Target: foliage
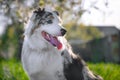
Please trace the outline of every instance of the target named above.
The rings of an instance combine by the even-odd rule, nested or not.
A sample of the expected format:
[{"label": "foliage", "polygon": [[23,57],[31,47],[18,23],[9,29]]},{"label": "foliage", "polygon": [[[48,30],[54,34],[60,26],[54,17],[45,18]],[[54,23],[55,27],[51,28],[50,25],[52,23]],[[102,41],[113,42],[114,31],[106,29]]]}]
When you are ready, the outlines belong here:
[{"label": "foliage", "polygon": [[86,26],[83,24],[77,24],[74,22],[69,23],[64,25],[67,29],[68,31],[67,35],[68,34],[67,36],[68,40],[73,39],[79,39],[80,41],[80,39],[85,41],[92,40],[93,39],[102,37],[102,33],[95,27],[91,26]]},{"label": "foliage", "polygon": [[[12,60],[1,60],[0,63],[1,64],[0,67],[0,80],[28,80],[28,78],[26,74],[23,70],[22,65],[21,67],[21,63],[20,61]],[[120,65],[109,63],[105,64],[107,63],[99,63],[93,64],[95,63],[88,63],[88,65],[93,72],[100,75],[105,79],[103,80],[120,80],[120,76],[119,78],[120,72],[119,74],[120,69]]]},{"label": "foliage", "polygon": [[[0,46],[0,51],[2,55],[9,54],[3,58],[12,58],[14,56],[14,52],[16,54],[21,52],[19,52],[20,48],[19,50],[20,44],[19,46],[21,38],[23,31],[22,27],[23,25],[18,23],[17,24],[11,25],[9,25],[5,32],[6,33],[1,36],[1,40],[0,41],[1,41]],[[19,27],[15,27],[18,26],[19,25]]]}]

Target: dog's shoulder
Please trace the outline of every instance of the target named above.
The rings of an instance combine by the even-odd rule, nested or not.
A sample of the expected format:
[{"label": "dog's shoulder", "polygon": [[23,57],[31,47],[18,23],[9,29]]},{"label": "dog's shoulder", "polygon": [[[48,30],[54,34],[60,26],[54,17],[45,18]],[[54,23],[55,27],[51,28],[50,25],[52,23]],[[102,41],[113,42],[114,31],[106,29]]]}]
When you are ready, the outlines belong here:
[{"label": "dog's shoulder", "polygon": [[64,74],[67,79],[68,80],[83,80],[82,70],[83,66],[85,66],[84,60],[83,62],[81,58],[79,57],[81,56],[76,55],[76,57],[75,57],[71,55],[71,62],[66,63],[68,64],[64,63]]},{"label": "dog's shoulder", "polygon": [[[71,61],[64,62],[64,74],[67,80],[103,80],[100,76],[93,74],[89,69],[87,65],[83,59],[78,55],[72,52],[73,53],[68,53],[71,54],[70,57],[70,58],[69,61],[71,59]],[[67,58],[66,56],[65,58]]]}]

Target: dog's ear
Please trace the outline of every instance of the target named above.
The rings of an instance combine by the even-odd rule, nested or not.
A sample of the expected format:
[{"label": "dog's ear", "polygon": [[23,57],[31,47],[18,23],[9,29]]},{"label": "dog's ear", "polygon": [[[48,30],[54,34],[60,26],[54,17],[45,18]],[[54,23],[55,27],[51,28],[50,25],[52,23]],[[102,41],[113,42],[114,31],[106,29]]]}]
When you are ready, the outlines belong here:
[{"label": "dog's ear", "polygon": [[59,16],[59,15],[58,11],[53,11],[53,12]]},{"label": "dog's ear", "polygon": [[45,14],[45,9],[43,8],[44,9],[39,8],[37,9],[32,13],[35,13],[40,16],[43,16],[44,12]]},{"label": "dog's ear", "polygon": [[41,8],[39,8],[35,10],[34,13],[38,13],[41,12]]},{"label": "dog's ear", "polygon": [[42,12],[45,12],[45,8],[44,9],[43,7]]},{"label": "dog's ear", "polygon": [[41,8],[38,8],[38,11],[41,11]]}]

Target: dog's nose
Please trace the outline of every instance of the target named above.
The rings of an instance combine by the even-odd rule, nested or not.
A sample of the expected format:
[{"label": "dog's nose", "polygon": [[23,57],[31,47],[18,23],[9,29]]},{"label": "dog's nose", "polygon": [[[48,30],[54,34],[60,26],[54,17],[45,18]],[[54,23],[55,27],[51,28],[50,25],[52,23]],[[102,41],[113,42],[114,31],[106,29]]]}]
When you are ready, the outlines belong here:
[{"label": "dog's nose", "polygon": [[61,33],[63,37],[65,35],[67,31],[65,29],[61,29]]}]

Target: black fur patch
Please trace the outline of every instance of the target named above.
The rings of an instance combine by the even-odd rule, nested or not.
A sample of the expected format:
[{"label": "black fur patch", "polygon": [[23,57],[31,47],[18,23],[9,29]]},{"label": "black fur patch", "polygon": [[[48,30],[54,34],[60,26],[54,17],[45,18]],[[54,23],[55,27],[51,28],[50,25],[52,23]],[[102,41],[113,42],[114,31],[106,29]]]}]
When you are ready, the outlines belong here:
[{"label": "black fur patch", "polygon": [[83,73],[82,75],[82,70],[83,66],[85,66],[87,65],[83,62],[85,61],[81,61],[83,60],[78,56],[77,58],[72,58],[72,63],[64,64],[64,74],[67,80],[84,80]]},{"label": "black fur patch", "polygon": [[36,19],[39,20],[38,26],[40,24],[52,24],[54,22],[52,20],[54,19],[53,14],[50,12],[45,11],[44,7],[43,9],[39,8],[33,12],[37,14],[36,17]]}]

